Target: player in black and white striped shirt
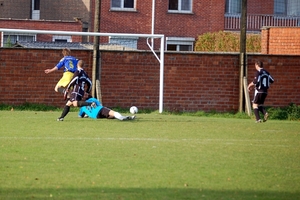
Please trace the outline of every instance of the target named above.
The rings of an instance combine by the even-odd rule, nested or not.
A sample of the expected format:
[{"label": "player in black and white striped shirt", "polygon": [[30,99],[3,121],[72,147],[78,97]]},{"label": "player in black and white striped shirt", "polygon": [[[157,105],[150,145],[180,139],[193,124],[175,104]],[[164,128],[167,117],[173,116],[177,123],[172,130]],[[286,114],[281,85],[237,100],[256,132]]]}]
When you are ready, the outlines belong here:
[{"label": "player in black and white striped shirt", "polygon": [[[64,97],[65,95],[66,97],[68,93],[71,92],[70,97],[67,102],[61,115],[57,120],[58,121],[63,121],[65,116],[69,113],[70,109],[70,106],[80,107],[85,106],[91,106],[92,104],[91,102],[87,102],[82,100],[85,94],[86,93],[90,94],[92,87],[92,82],[83,68],[84,64],[83,60],[79,60],[77,66],[77,71],[75,72],[73,77],[66,89]],[[72,91],[68,91],[72,88],[73,88]]]},{"label": "player in black and white striped shirt", "polygon": [[270,73],[264,69],[263,68],[263,63],[260,61],[256,61],[255,64],[256,72],[255,76],[253,80],[248,86],[248,91],[252,90],[252,86],[255,86],[255,91],[253,101],[253,108],[256,119],[257,124],[258,123],[262,122],[259,115],[259,112],[263,113],[264,117],[263,122],[267,121],[268,118],[268,114],[265,109],[263,105],[265,100],[267,96],[268,90],[270,86],[270,84],[274,82],[274,80]]}]

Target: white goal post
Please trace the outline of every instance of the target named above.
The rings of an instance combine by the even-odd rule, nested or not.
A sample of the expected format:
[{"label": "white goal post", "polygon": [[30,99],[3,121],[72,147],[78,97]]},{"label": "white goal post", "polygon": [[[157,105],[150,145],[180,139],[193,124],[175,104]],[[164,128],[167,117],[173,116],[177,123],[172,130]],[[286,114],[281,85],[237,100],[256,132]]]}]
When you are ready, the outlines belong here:
[{"label": "white goal post", "polygon": [[[165,45],[164,39],[164,35],[160,34],[141,34],[119,33],[109,33],[87,32],[83,32],[61,31],[39,30],[14,29],[9,29],[1,28],[0,27],[1,37],[3,41],[3,34],[4,32],[13,33],[34,34],[43,34],[62,35],[66,35],[71,36],[69,35],[86,36],[100,36],[123,37],[127,37],[146,38],[147,40],[147,44],[150,49],[160,64],[160,74],[159,93],[159,113],[163,113],[163,89],[164,83],[163,85],[164,79],[164,43]],[[149,44],[149,37],[153,42],[153,39],[160,39],[159,57],[158,55],[153,48],[153,45]],[[92,83],[95,84],[97,83]]]}]

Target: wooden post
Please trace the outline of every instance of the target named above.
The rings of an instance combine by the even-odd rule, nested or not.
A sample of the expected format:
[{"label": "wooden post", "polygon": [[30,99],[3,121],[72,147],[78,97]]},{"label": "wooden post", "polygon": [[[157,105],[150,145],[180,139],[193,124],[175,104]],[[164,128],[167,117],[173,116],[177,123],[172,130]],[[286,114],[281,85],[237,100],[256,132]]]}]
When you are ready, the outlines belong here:
[{"label": "wooden post", "polygon": [[[92,96],[95,97],[96,97],[96,82],[97,78],[95,77],[99,76],[98,71],[99,73],[98,65],[99,67],[99,57],[100,53],[99,48],[99,44],[100,36],[94,36],[93,55],[93,59],[92,78],[92,84],[93,82],[92,91]],[[95,4],[94,23],[94,32],[100,32],[100,10],[101,0],[95,0]]]},{"label": "wooden post", "polygon": [[243,112],[244,110],[244,101],[243,80],[245,75],[246,67],[246,39],[247,21],[247,0],[242,0],[242,3],[241,8],[242,8],[240,24],[240,82],[239,86],[240,84],[239,90],[240,88],[239,95],[239,112]]}]

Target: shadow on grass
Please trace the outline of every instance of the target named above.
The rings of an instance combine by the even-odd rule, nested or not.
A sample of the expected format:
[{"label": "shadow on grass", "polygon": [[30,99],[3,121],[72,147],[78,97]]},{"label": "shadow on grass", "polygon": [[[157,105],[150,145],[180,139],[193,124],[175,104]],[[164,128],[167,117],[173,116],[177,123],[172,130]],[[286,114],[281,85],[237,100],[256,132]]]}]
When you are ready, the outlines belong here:
[{"label": "shadow on grass", "polygon": [[165,200],[184,199],[220,199],[224,200],[228,199],[241,200],[266,200],[300,199],[300,192],[295,193],[274,191],[245,191],[235,190],[237,191],[227,190],[215,191],[206,189],[180,188],[158,188],[154,189],[138,188],[98,188],[71,188],[67,189],[63,188],[47,189],[36,189],[32,188],[24,189],[0,189],[0,199],[10,200],[11,199],[17,200],[26,199],[65,199],[63,200],[72,199],[103,199],[107,200],[112,199],[124,199],[134,200],[161,199]]}]

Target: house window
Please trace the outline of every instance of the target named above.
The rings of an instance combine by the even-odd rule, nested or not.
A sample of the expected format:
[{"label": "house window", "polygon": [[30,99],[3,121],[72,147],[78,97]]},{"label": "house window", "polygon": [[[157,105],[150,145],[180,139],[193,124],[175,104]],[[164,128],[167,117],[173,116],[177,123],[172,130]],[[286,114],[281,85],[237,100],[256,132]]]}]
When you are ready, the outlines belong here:
[{"label": "house window", "polygon": [[111,9],[114,10],[134,10],[135,8],[135,0],[111,0]]},{"label": "house window", "polygon": [[4,33],[3,36],[3,40],[1,46],[2,47],[10,47],[18,41],[23,42],[29,42],[36,41],[36,35],[26,34],[18,34],[18,35],[14,33]]},{"label": "house window", "polygon": [[31,18],[35,20],[39,20],[40,18],[40,0],[32,0],[32,16]]},{"label": "house window", "polygon": [[55,35],[52,37],[52,41],[55,42],[72,42],[72,40],[71,36],[63,36]]},{"label": "house window", "polygon": [[166,40],[166,45],[167,51],[193,51],[193,47],[195,39],[194,38],[184,37],[167,37]]},{"label": "house window", "polygon": [[300,4],[299,0],[274,0],[274,14],[278,15],[287,16],[299,16],[300,14]]},{"label": "house window", "polygon": [[168,11],[171,12],[192,12],[192,0],[169,0],[169,6]]},{"label": "house window", "polygon": [[119,45],[119,48],[126,49],[126,48],[129,49],[137,49],[137,43],[138,37],[129,37],[131,36],[126,37],[110,36],[109,39],[109,43],[112,44]]},{"label": "house window", "polygon": [[33,10],[40,10],[40,0],[33,0]]},{"label": "house window", "polygon": [[286,15],[287,11],[286,13],[286,0],[274,0],[274,14],[281,15]]},{"label": "house window", "polygon": [[225,9],[225,13],[230,14],[240,14],[241,12],[241,1],[239,0],[226,0]]}]

